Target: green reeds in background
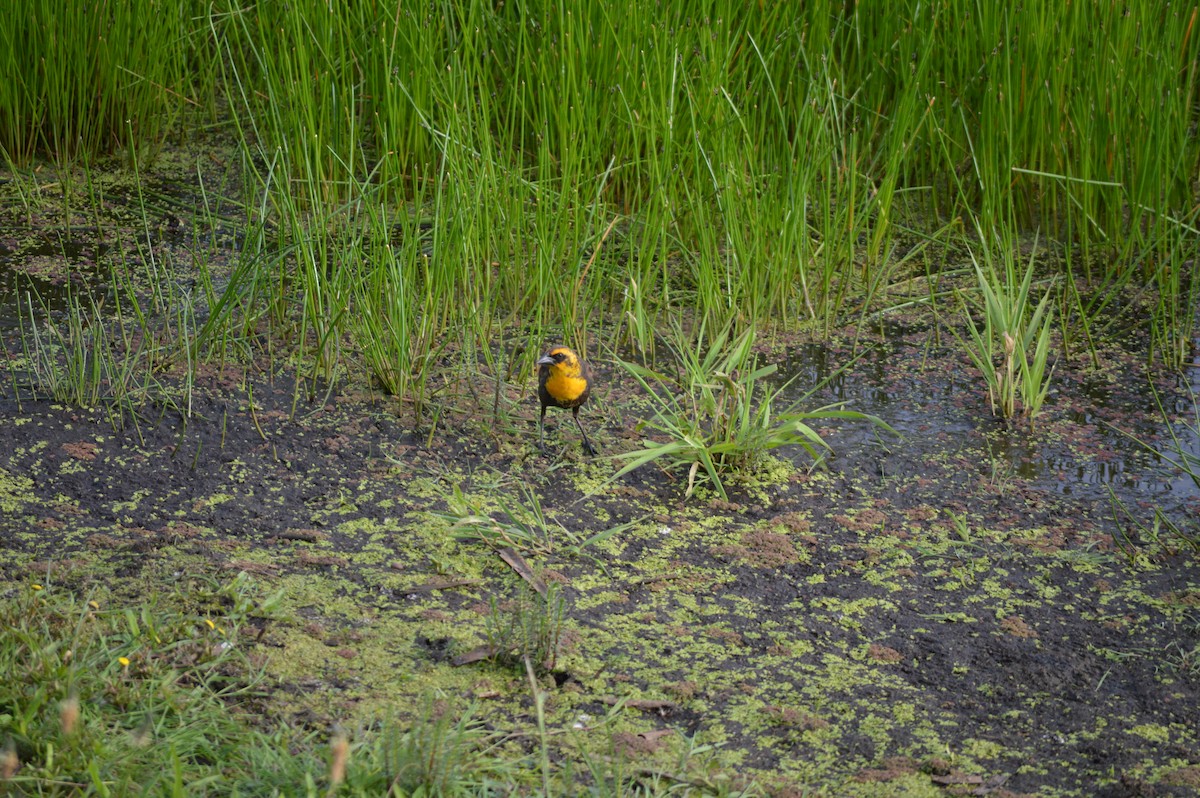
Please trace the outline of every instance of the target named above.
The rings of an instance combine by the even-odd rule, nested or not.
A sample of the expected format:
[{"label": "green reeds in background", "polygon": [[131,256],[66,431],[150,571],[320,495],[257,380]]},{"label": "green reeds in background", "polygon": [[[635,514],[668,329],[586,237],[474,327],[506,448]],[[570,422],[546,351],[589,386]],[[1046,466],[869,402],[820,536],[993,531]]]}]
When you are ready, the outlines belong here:
[{"label": "green reeds in background", "polygon": [[211,108],[215,95],[210,73],[200,52],[209,46],[196,20],[206,4],[195,2],[162,2],[158,0],[114,0],[99,2],[30,0],[8,9],[0,23],[0,116],[0,148],[13,163],[24,166],[40,151],[61,166],[106,151],[127,149],[132,156],[154,150],[188,108]]},{"label": "green reeds in background", "polygon": [[1186,5],[1036,2],[986,7],[964,0],[756,5],[732,2],[643,4],[457,1],[433,6],[328,3],[165,5],[127,0],[61,12],[45,3],[0,20],[0,54],[14,78],[0,87],[0,148],[18,166],[39,150],[59,161],[118,147],[148,153],[202,108],[235,134],[249,227],[263,234],[241,253],[253,264],[255,301],[319,374],[331,375],[349,350],[391,390],[422,401],[436,350],[446,346],[469,365],[495,359],[494,341],[524,339],[527,359],[550,336],[581,348],[628,343],[650,352],[662,323],[685,312],[714,328],[780,325],[823,333],[885,300],[888,280],[911,278],[902,254],[913,237],[959,244],[967,240],[955,218],[978,218],[1010,235],[1037,230],[1069,252],[1059,323],[1082,329],[1063,338],[1088,341],[1115,290],[1145,285],[1159,298],[1153,319],[1155,355],[1177,364],[1194,324],[1196,224],[1198,8]]}]

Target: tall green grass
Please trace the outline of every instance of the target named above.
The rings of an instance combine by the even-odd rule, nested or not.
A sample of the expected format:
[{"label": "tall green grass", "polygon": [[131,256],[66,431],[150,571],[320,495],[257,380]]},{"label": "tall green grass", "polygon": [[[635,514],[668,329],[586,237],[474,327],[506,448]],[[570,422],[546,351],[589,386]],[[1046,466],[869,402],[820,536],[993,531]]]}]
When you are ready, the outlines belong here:
[{"label": "tall green grass", "polygon": [[[1197,293],[1192,179],[1200,162],[1196,107],[1199,36],[1194,7],[1037,1],[997,7],[964,0],[763,5],[689,0],[656,4],[462,1],[426,6],[327,3],[247,4],[231,0],[166,12],[148,0],[124,0],[88,14],[56,15],[42,5],[0,21],[14,79],[0,90],[0,140],[10,158],[25,159],[37,148],[61,157],[125,142],[151,146],[189,107],[222,107],[241,154],[248,226],[262,234],[242,251],[260,313],[298,347],[315,375],[332,378],[351,353],[389,389],[423,404],[435,362],[496,363],[496,340],[523,345],[527,360],[551,337],[582,349],[627,344],[649,352],[664,321],[687,313],[714,327],[779,325],[825,333],[885,298],[887,281],[906,277],[897,235],[943,237],[968,215],[1013,233],[1037,229],[1077,251],[1065,285],[1063,323],[1101,324],[1109,296],[1132,285],[1149,287],[1159,299],[1153,317],[1156,354],[1176,363],[1194,323],[1187,304]],[[53,46],[67,51],[49,67],[27,68]],[[97,25],[122,47],[95,48]],[[113,133],[112,118],[140,120]]]},{"label": "tall green grass", "polygon": [[0,20],[0,109],[0,151],[18,165],[27,164],[39,151],[63,165],[115,149],[127,149],[132,156],[155,147],[187,109],[211,108],[214,86],[201,51],[209,48],[195,20],[206,4],[198,2],[163,2],[159,0],[111,0],[105,3],[32,1],[15,7]]}]

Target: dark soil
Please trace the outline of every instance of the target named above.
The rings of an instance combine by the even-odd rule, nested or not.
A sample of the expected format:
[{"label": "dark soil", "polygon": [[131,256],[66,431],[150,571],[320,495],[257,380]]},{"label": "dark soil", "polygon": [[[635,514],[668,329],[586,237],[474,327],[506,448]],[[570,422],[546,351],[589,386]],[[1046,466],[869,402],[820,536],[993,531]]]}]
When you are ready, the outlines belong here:
[{"label": "dark soil", "polygon": [[[531,378],[504,387],[500,418],[492,415],[491,384],[476,399],[447,373],[436,423],[354,381],[322,386],[270,365],[201,366],[192,392],[168,372],[136,415],[64,406],[33,394],[14,329],[8,331],[8,371],[0,380],[0,574],[9,586],[37,580],[133,602],[150,592],[250,573],[266,594],[282,590],[280,609],[241,641],[269,670],[277,716],[318,728],[412,713],[429,690],[478,709],[493,728],[529,733],[537,727],[524,670],[487,661],[455,666],[455,658],[486,643],[488,622],[515,605],[523,580],[463,516],[489,517],[502,526],[527,520],[538,505],[548,522],[534,540],[509,539],[540,577],[559,586],[567,602],[559,655],[542,682],[557,756],[617,752],[646,767],[675,768],[690,749],[689,766],[757,781],[775,794],[1195,795],[1200,787],[1200,580],[1197,488],[1116,430],[1159,445],[1168,439],[1143,366],[1146,345],[1134,336],[1104,344],[1102,370],[1080,356],[1058,362],[1050,404],[1034,430],[1010,429],[990,415],[985,391],[951,336],[924,318],[870,332],[846,329],[829,344],[783,343],[762,354],[805,386],[866,350],[846,374],[811,398],[813,407],[835,399],[884,418],[903,438],[847,421],[820,426],[836,454],[816,468],[803,451],[779,450],[749,476],[729,479],[729,501],[703,483],[686,499],[686,477],[650,465],[611,483],[621,462],[607,457],[638,448],[647,402],[604,356],[592,355],[599,385],[582,417],[602,456],[583,458],[577,432],[564,413],[551,417],[548,456],[535,449],[537,400]],[[1193,384],[1160,375],[1156,383],[1175,429],[1190,417]],[[616,527],[611,538],[581,547],[588,537]]]}]

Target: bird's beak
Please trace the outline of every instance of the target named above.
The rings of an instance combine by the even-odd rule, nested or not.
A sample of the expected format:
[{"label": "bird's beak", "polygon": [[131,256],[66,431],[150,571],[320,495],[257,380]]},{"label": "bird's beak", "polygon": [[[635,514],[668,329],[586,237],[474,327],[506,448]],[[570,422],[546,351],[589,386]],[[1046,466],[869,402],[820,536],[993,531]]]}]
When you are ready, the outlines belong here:
[{"label": "bird's beak", "polygon": [[536,362],[537,365],[542,365],[553,364],[554,362],[553,358],[547,355],[542,357],[538,360]]}]

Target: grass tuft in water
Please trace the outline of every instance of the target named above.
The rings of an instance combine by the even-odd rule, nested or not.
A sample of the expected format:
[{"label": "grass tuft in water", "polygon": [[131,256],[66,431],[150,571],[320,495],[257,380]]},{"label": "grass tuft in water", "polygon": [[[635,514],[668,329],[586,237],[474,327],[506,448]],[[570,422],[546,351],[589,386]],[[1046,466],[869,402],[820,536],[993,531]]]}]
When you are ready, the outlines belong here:
[{"label": "grass tuft in water", "polygon": [[706,477],[721,498],[727,498],[722,475],[751,472],[766,453],[784,445],[799,445],[818,463],[831,448],[809,422],[828,419],[866,420],[890,431],[888,425],[876,417],[830,405],[806,412],[799,409],[813,391],[782,409],[776,405],[787,384],[767,388],[766,378],[776,371],[775,365],[758,366],[752,352],[755,331],[749,330],[732,339],[728,326],[707,340],[702,327],[694,340],[689,340],[678,326],[671,347],[680,374],[675,379],[640,365],[619,360],[618,364],[638,382],[649,397],[654,415],[641,424],[665,438],[643,440],[643,449],[617,456],[625,462],[613,479],[654,461],[670,470],[687,470],[687,497],[693,492],[698,476]]},{"label": "grass tuft in water", "polygon": [[[984,378],[993,414],[998,413],[1007,420],[1017,416],[1019,398],[1021,411],[1032,424],[1049,390],[1050,368],[1048,364],[1051,326],[1053,318],[1053,285],[1049,286],[1035,307],[1031,294],[1037,248],[1034,242],[1028,265],[1022,273],[1018,271],[1013,242],[988,242],[981,237],[984,260],[983,266],[972,256],[981,298],[973,303],[960,294],[969,339],[960,338],[961,343]],[[1002,261],[1002,269],[997,267],[997,260]]]}]

